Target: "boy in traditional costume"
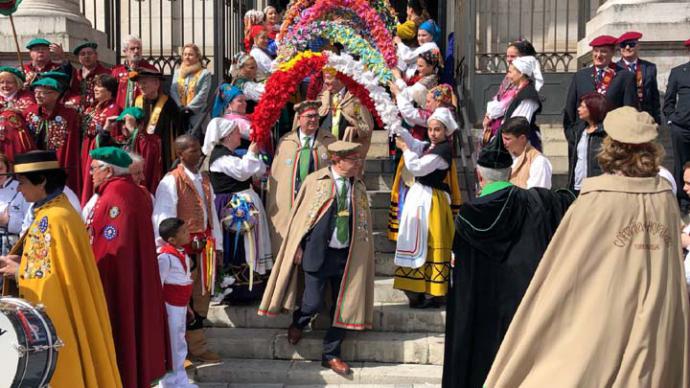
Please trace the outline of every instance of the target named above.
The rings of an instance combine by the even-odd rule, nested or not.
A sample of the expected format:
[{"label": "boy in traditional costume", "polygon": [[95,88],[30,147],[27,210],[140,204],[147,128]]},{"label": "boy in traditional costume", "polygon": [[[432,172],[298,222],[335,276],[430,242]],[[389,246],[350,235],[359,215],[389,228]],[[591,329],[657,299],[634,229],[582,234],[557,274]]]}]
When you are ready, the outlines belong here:
[{"label": "boy in traditional costume", "polygon": [[[191,305],[195,318],[187,327],[187,341],[191,358],[206,362],[217,362],[221,357],[207,349],[205,335],[203,331],[203,321],[207,315],[214,285],[216,257],[222,257],[222,231],[214,205],[214,195],[209,177],[198,170],[201,157],[201,147],[198,140],[190,135],[181,135],[175,141],[175,147],[180,163],[162,179],[156,191],[153,221],[156,234],[162,221],[168,218],[176,217],[184,220],[188,226],[192,241],[184,247],[194,264],[192,274],[194,282]],[[158,239],[158,246],[162,245],[163,241]]]},{"label": "boy in traditional costume", "polygon": [[[332,326],[327,330],[323,343],[322,365],[340,374],[346,375],[351,372],[350,367],[340,358],[342,342],[345,336],[345,330],[364,330],[372,327],[374,286],[374,249],[371,229],[372,223],[365,185],[358,177],[362,168],[361,144],[338,141],[329,145],[328,149],[333,161],[331,168],[324,168],[309,175],[303,183],[292,209],[285,236],[266,287],[258,313],[262,315],[274,316],[286,311],[293,311],[293,319],[288,331],[288,341],[295,346],[300,341],[303,331],[321,309],[326,298],[324,292],[326,285],[330,285],[332,306],[331,312]],[[302,268],[304,275],[304,292],[298,296],[298,287],[300,272],[298,266]]]}]

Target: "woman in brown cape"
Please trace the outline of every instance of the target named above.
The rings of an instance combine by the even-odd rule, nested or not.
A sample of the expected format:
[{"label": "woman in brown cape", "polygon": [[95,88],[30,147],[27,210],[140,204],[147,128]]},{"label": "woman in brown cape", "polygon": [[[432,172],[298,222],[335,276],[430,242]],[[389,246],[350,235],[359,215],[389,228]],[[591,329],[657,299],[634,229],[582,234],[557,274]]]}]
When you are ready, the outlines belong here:
[{"label": "woman in brown cape", "polygon": [[501,346],[485,384],[486,387],[689,387],[688,371],[690,356],[688,303],[678,229],[680,222],[678,207],[670,185],[657,175],[663,151],[654,140],[657,136],[657,125],[647,113],[625,106],[610,112],[603,123],[608,134],[598,158],[605,175],[585,179],[580,196],[565,216],[542,259]]}]

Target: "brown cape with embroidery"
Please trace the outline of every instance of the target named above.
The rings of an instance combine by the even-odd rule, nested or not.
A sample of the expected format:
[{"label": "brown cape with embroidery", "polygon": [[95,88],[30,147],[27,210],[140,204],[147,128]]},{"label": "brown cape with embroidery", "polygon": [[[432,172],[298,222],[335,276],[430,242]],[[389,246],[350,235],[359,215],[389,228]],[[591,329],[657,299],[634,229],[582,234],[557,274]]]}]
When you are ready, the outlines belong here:
[{"label": "brown cape with embroidery", "polygon": [[[307,177],[298,194],[288,223],[286,236],[279,251],[258,311],[259,315],[275,315],[295,309],[298,297],[298,277],[300,273],[294,261],[295,252],[304,237],[326,212],[335,198],[335,183],[328,168],[324,168],[311,174]],[[350,251],[337,301],[333,322],[333,326],[353,330],[364,330],[372,327],[374,290],[374,272],[375,268],[373,240],[371,229],[372,221],[365,186],[361,180],[356,179],[353,186],[351,202],[353,214]]]},{"label": "brown cape with embroidery", "polygon": [[678,205],[669,185],[662,177],[633,178],[608,174],[585,180],[580,196],[570,208],[561,222],[543,257],[512,321],[485,383],[485,387],[689,387],[690,348],[688,300],[680,241]]},{"label": "brown cape with embroidery", "polygon": [[[348,124],[343,135],[342,140],[358,143],[362,144],[361,152],[361,156],[365,158],[371,145],[372,132],[375,124],[371,114],[363,104],[353,95],[348,90],[340,102],[340,106],[342,119],[346,120]],[[329,115],[331,108],[331,95],[329,91],[325,91],[318,97],[322,104],[319,110],[319,114],[323,117]]]},{"label": "brown cape with embroidery", "polygon": [[[273,255],[276,257],[286,233],[295,192],[296,175],[299,165],[299,151],[301,146],[298,131],[296,129],[281,138],[271,166],[271,172],[268,182],[268,189],[269,193],[267,199],[266,210],[270,219],[269,226]],[[312,158],[315,171],[328,165],[328,155],[327,146],[336,140],[333,135],[326,131],[318,130],[316,134],[316,141],[313,148]]]}]

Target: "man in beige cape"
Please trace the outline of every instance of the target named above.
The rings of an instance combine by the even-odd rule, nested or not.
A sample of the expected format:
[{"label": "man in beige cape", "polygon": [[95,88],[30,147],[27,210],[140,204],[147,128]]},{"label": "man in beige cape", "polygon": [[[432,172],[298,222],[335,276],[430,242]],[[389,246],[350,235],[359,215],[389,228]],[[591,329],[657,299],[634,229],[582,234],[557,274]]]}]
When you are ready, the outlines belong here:
[{"label": "man in beige cape", "polygon": [[[331,301],[332,327],[327,330],[323,343],[322,365],[342,375],[350,374],[350,368],[340,357],[341,344],[345,335],[345,330],[364,330],[372,327],[374,286],[374,252],[371,228],[372,223],[365,185],[357,176],[362,168],[360,155],[361,145],[349,142],[337,141],[328,146],[334,164],[310,174],[304,182],[294,203],[285,238],[278,254],[258,311],[259,315],[274,316],[282,312],[294,310],[292,323],[288,330],[288,341],[295,346],[301,338],[302,331],[322,308],[324,300]],[[304,292],[298,292],[298,284],[304,282]],[[331,298],[326,298],[329,289]]]},{"label": "man in beige cape", "polygon": [[328,165],[327,145],[337,140],[328,131],[320,130],[318,109],[320,105],[319,101],[307,100],[295,106],[298,127],[280,139],[271,167],[271,173],[269,177],[266,210],[270,219],[269,225],[273,257],[276,257],[286,232],[291,209],[301,185],[308,174]]},{"label": "man in beige cape", "polygon": [[371,114],[358,98],[353,95],[336,76],[334,69],[325,69],[324,74],[324,89],[319,97],[321,104],[319,112],[323,119],[321,129],[330,132],[338,139],[362,144],[361,153],[362,158],[365,158],[370,147],[374,121]]},{"label": "man in beige cape", "polygon": [[689,387],[688,370],[690,358],[688,302],[678,230],[680,223],[678,207],[668,181],[657,176],[658,164],[664,151],[654,142],[658,128],[650,115],[625,106],[610,112],[603,123],[609,136],[604,142],[599,160],[604,175],[585,180],[579,198],[566,214],[542,259],[501,346],[485,384],[488,388],[543,387],[575,388],[580,387]]}]

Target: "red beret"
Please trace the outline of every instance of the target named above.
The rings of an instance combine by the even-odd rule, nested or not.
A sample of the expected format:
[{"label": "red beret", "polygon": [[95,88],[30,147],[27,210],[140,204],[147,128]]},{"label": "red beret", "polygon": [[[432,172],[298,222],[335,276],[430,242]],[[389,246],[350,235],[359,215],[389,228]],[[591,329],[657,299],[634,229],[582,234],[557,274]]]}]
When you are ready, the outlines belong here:
[{"label": "red beret", "polygon": [[592,40],[589,44],[592,47],[612,46],[616,46],[617,38],[614,37],[609,35],[600,35]]},{"label": "red beret", "polygon": [[616,43],[619,44],[623,42],[630,41],[636,41],[643,37],[642,33],[641,33],[634,31],[628,31],[623,34],[618,38]]},{"label": "red beret", "polygon": [[690,39],[689,39],[685,41],[684,42],[684,46],[689,47],[690,47]]}]

